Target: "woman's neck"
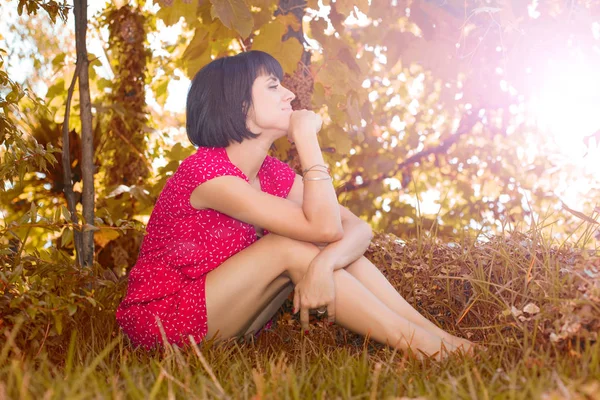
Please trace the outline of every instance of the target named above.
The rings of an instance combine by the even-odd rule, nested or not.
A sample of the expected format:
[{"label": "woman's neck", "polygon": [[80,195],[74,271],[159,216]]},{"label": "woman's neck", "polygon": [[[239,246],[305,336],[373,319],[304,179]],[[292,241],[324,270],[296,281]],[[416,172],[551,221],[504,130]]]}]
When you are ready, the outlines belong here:
[{"label": "woman's neck", "polygon": [[250,184],[253,184],[256,180],[260,169],[267,155],[272,143],[267,143],[258,139],[247,139],[240,143],[234,142],[224,149],[225,150],[229,159],[235,166],[241,170],[248,179]]}]

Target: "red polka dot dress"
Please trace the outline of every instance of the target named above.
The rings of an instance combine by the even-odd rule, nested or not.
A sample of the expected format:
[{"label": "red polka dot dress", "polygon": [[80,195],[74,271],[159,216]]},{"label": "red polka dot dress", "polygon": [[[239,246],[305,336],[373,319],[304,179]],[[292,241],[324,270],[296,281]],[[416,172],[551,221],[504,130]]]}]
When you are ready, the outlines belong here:
[{"label": "red polka dot dress", "polygon": [[[197,210],[192,207],[189,200],[193,190],[202,183],[214,178],[227,175],[236,176],[248,181],[244,173],[231,162],[224,148],[211,148],[199,147],[197,152],[185,159],[174,174],[167,181],[156,203],[146,228],[147,233],[143,240],[137,262],[130,272],[126,297],[119,306],[116,313],[117,322],[134,345],[149,349],[163,343],[157,320],[161,323],[168,341],[173,344],[184,345],[190,334],[198,343],[207,334],[207,323],[205,295],[206,274],[216,268],[233,255],[254,243],[258,239],[254,226],[212,209]],[[286,198],[293,184],[295,173],[288,165],[273,157],[267,156],[258,173],[262,191],[279,197]]]}]

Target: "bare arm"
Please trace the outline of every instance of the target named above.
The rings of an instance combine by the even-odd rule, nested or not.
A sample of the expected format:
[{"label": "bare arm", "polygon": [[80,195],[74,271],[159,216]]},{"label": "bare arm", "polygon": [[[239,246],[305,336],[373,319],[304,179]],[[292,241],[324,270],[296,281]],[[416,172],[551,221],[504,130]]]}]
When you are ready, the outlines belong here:
[{"label": "bare arm", "polygon": [[[301,192],[303,199],[299,204],[255,189],[240,177],[223,175],[208,179],[194,189],[190,197],[190,205],[197,209],[210,208],[244,222],[265,228],[271,232],[298,240],[311,242],[318,241],[332,242],[341,239],[343,234],[339,207],[331,179],[308,182],[306,191]],[[290,118],[289,136],[296,142],[302,165],[306,169],[318,164],[324,164],[323,158],[316,135],[320,127],[320,117],[312,111],[295,110]],[[325,176],[323,172],[311,172],[308,174]]]},{"label": "bare arm", "polygon": [[[372,238],[372,231],[370,226],[341,205],[337,204],[340,211],[340,217],[344,232],[343,237],[339,240],[328,243],[316,243],[322,250],[312,261],[303,279],[296,284],[294,295],[294,312],[300,312],[300,318],[303,330],[308,331],[309,308],[326,303],[329,323],[334,323],[336,316],[334,297],[335,297],[333,282],[333,271],[347,266],[361,257],[368,247]],[[304,189],[301,177],[297,175],[287,199],[299,204],[302,202]]]},{"label": "bare arm", "polygon": [[[326,265],[333,270],[344,268],[361,257],[367,250],[373,236],[372,230],[369,224],[359,218],[346,208],[337,204],[340,214],[341,223],[343,227],[344,235],[340,240],[329,243],[313,243],[319,246],[322,250],[312,263],[320,265]],[[301,177],[297,175],[292,188],[287,198],[297,204],[301,204],[303,200],[303,194],[302,192],[306,190]]]},{"label": "bare arm", "polygon": [[368,248],[372,238],[373,234],[371,227],[365,222],[352,214],[353,218],[342,219],[342,224],[344,231],[344,237],[340,240],[321,247],[322,251],[317,255],[313,261],[313,265],[325,265],[333,271],[347,266],[362,257]]},{"label": "bare arm", "polygon": [[337,240],[341,237],[341,232],[335,230],[319,221],[310,221],[306,218],[302,206],[289,200],[260,191],[254,188],[241,178],[233,176],[221,176],[206,182],[195,188],[190,198],[191,205],[197,209],[210,208],[244,222],[262,227],[273,233],[298,240],[310,242],[329,242]]},{"label": "bare arm", "polygon": [[[338,233],[338,240],[343,236],[343,230],[337,196],[331,180],[304,180],[301,206],[308,221],[322,226],[324,230],[331,231]],[[298,150],[300,161],[303,169],[308,169],[318,164],[323,165],[325,164],[316,134],[318,130],[309,118],[294,120],[294,114],[291,121],[291,134]],[[304,175],[308,178],[326,178],[327,173],[312,171]],[[300,110],[298,115],[303,117],[303,113],[311,113],[304,116],[313,116],[314,113],[304,110]]]}]

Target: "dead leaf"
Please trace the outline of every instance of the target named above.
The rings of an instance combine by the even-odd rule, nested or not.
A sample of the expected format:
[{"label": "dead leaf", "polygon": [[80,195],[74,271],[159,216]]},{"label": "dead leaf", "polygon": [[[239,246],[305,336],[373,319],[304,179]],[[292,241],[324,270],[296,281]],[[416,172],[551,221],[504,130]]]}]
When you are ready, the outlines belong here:
[{"label": "dead leaf", "polygon": [[536,314],[540,312],[540,308],[536,305],[532,303],[528,303],[523,309],[523,311],[529,314]]},{"label": "dead leaf", "polygon": [[574,210],[570,208],[563,203],[562,204],[562,208],[570,213],[575,216],[590,223],[594,224],[598,224],[598,222],[592,218],[586,215],[581,212]]},{"label": "dead leaf", "polygon": [[512,315],[516,318],[522,315],[522,311],[518,310],[516,307],[512,306],[511,307],[511,311]]}]

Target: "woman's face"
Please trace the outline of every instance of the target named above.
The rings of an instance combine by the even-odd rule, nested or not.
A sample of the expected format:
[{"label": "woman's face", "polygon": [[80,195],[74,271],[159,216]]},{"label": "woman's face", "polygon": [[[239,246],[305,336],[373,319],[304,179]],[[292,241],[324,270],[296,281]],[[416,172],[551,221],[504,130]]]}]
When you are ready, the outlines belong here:
[{"label": "woman's face", "polygon": [[252,105],[248,111],[247,124],[248,129],[254,133],[264,133],[267,131],[276,131],[279,135],[287,133],[292,112],[291,101],[296,97],[291,91],[283,87],[275,75],[261,75],[256,78],[252,87]]}]

